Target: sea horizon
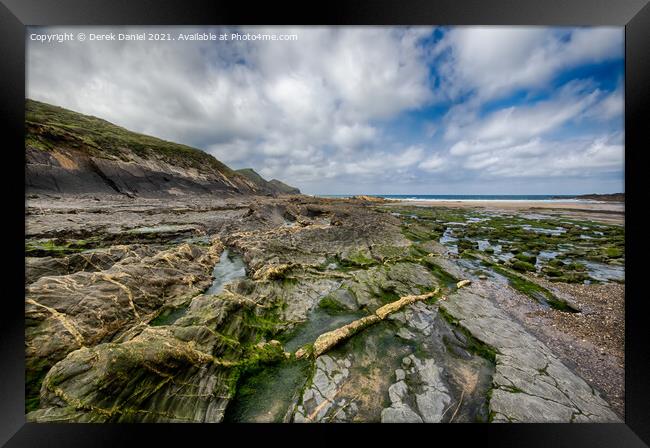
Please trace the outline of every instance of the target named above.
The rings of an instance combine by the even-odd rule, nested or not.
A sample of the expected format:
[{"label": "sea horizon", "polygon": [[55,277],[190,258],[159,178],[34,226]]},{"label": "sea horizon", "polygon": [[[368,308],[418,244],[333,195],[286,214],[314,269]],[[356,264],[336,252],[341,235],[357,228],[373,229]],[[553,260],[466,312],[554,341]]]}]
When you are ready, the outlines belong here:
[{"label": "sea horizon", "polygon": [[[519,195],[507,194],[488,194],[484,195],[470,194],[459,194],[455,195],[443,194],[376,194],[366,193],[364,194],[315,194],[310,196],[326,198],[349,198],[355,196],[366,196],[379,197],[387,199],[394,199],[406,201],[429,201],[433,202],[438,201],[528,201],[551,202],[606,202],[592,199],[578,198],[579,194],[571,195],[549,194],[544,195],[536,194]],[[609,194],[617,194],[615,193],[606,193]]]}]

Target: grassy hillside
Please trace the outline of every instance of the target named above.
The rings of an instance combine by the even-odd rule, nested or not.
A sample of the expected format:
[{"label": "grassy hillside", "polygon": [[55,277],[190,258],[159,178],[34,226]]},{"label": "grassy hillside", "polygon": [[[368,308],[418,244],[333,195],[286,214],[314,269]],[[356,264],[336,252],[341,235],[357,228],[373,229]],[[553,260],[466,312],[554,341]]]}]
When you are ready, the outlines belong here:
[{"label": "grassy hillside", "polygon": [[277,191],[281,193],[288,194],[295,194],[300,192],[301,191],[296,188],[286,184],[283,182],[276,179],[271,179],[268,183]]},{"label": "grassy hillside", "polygon": [[237,173],[245,177],[254,183],[260,186],[267,186],[267,181],[263,178],[255,171],[251,168],[245,168],[243,169],[236,170]]},{"label": "grassy hillside", "polygon": [[59,142],[78,150],[84,151],[95,157],[116,158],[128,161],[130,153],[146,158],[154,157],[159,158],[171,164],[186,168],[195,168],[202,171],[208,167],[230,176],[238,176],[235,172],[212,156],[198,149],[133,132],[97,117],[85,115],[59,107],[28,99],[26,99],[26,144],[42,150],[52,150]]},{"label": "grassy hillside", "polygon": [[251,168],[246,168],[235,171],[239,174],[245,177],[261,188],[273,191],[277,193],[286,194],[299,194],[300,190],[284,183],[276,179],[272,179],[271,181],[266,181],[264,178]]}]

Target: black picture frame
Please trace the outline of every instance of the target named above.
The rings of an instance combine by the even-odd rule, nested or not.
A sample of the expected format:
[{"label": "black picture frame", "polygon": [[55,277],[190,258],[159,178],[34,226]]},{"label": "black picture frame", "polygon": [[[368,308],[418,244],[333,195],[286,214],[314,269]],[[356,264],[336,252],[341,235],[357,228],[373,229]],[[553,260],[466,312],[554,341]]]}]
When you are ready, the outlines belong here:
[{"label": "black picture frame", "polygon": [[[251,436],[282,442],[289,436],[303,443],[342,443],[347,437],[371,435],[416,441],[415,437],[441,444],[444,435],[452,435],[455,444],[468,437],[480,437],[479,443],[498,446],[641,447],[650,443],[649,381],[646,376],[649,367],[650,347],[648,337],[643,255],[648,253],[647,237],[643,238],[643,208],[648,189],[644,153],[650,149],[646,122],[650,93],[650,0],[457,0],[431,1],[421,0],[381,1],[335,0],[320,3],[260,2],[253,6],[243,2],[147,0],[0,0],[0,118],[3,166],[1,173],[4,210],[6,278],[1,291],[0,368],[0,446],[121,446],[139,439],[151,444],[205,443],[200,440],[228,443],[225,434],[249,442]],[[622,424],[584,424],[452,425],[396,427],[391,425],[350,425],[228,425],[74,425],[26,423],[24,413],[24,249],[23,243],[25,207],[24,174],[19,168],[24,161],[24,118],[25,80],[25,25],[117,25],[198,24],[403,25],[612,25],[625,27],[625,123],[626,311],[625,352],[626,422]]]}]

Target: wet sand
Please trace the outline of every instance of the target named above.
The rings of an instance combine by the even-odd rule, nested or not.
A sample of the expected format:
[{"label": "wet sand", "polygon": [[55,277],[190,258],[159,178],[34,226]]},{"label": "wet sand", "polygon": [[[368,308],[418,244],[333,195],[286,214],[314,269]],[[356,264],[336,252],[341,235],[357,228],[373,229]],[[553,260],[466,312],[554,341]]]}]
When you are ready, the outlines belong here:
[{"label": "wet sand", "polygon": [[579,202],[565,201],[550,202],[536,201],[514,200],[512,201],[395,201],[402,205],[412,205],[438,207],[449,207],[472,208],[478,207],[514,210],[525,210],[542,208],[545,209],[571,209],[589,211],[608,211],[624,213],[624,204],[619,202]]},{"label": "wet sand", "polygon": [[615,202],[587,202],[565,201],[549,202],[516,200],[518,201],[395,201],[389,205],[431,207],[460,208],[466,208],[512,212],[541,212],[547,214],[554,214],[566,216],[577,219],[584,219],[613,224],[624,224],[625,203]]}]

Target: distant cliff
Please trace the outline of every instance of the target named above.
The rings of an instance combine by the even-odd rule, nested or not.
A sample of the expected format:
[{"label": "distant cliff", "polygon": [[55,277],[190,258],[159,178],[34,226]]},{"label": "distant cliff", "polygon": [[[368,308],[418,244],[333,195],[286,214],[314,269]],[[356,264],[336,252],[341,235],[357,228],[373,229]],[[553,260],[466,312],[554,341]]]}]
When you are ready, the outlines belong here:
[{"label": "distant cliff", "polygon": [[244,195],[298,194],[299,190],[279,181],[259,182],[230,168],[212,156],[198,149],[130,131],[101,119],[33,100],[26,100],[26,137],[25,141],[26,161],[26,188],[29,193],[96,194],[107,193],[134,196],[155,196],[201,194],[216,194],[225,196]]},{"label": "distant cliff", "polygon": [[301,194],[299,189],[288,185],[276,179],[268,181],[261,177],[257,172],[250,168],[246,168],[235,171],[239,174],[245,177],[256,185],[262,189],[266,189],[279,194]]},{"label": "distant cliff", "polygon": [[[570,198],[577,199],[590,200],[610,202],[624,202],[625,198],[625,193],[612,193],[610,194],[589,194],[573,196]],[[566,196],[561,197],[557,197],[561,199],[566,198]]]}]

